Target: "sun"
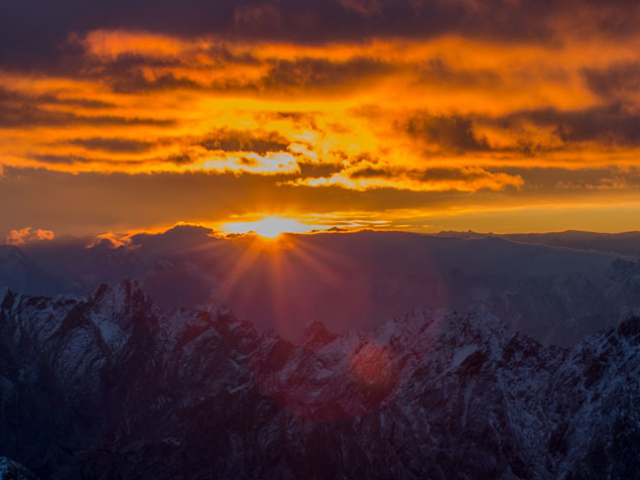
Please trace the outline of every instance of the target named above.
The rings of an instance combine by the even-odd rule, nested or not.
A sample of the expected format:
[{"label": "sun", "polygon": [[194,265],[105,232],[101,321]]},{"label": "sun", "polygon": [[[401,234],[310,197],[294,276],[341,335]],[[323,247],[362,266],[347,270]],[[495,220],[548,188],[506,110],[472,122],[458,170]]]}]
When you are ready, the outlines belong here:
[{"label": "sun", "polygon": [[265,239],[275,239],[284,233],[307,233],[316,228],[314,225],[307,225],[293,219],[274,216],[270,216],[254,221],[226,223],[220,226],[226,233],[239,234],[254,233]]}]

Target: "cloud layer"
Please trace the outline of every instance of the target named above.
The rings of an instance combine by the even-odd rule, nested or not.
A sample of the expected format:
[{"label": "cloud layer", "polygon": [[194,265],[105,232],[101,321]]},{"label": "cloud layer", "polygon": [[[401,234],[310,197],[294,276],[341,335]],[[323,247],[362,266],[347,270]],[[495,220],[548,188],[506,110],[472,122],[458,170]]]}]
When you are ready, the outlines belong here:
[{"label": "cloud layer", "polygon": [[[182,213],[180,219],[156,197],[139,197],[131,209],[145,212],[155,226],[180,221],[217,222],[234,215],[273,213],[378,215],[389,226],[410,209],[412,215],[555,205],[569,209],[587,205],[629,205],[638,201],[638,156],[640,151],[639,34],[640,7],[634,1],[432,0],[326,0],[310,2],[210,2],[187,0],[176,10],[174,2],[85,2],[62,0],[55,3],[6,1],[0,9],[0,198],[19,184],[31,203],[50,202],[54,189],[40,186],[42,176],[54,175],[71,190],[64,194],[75,198],[93,194],[78,183],[78,176],[101,184],[99,192],[117,205],[131,182],[152,196],[160,184]],[[56,222],[55,231],[78,231],[81,218],[90,218],[96,234],[114,228],[129,228],[142,216],[132,211],[107,214],[96,198],[64,207],[68,223]],[[7,215],[0,226],[5,235],[24,226],[14,218],[31,212]],[[190,204],[192,197],[209,203],[202,208]],[[28,221],[43,226],[38,214]]]}]

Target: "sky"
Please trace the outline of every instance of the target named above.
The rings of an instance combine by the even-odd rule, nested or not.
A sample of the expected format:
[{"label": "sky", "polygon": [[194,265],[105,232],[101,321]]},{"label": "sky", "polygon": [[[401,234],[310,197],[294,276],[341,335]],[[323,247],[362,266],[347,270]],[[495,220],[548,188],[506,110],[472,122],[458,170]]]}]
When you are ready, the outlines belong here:
[{"label": "sky", "polygon": [[318,228],[378,228],[428,232],[463,230],[503,232],[539,232],[572,229],[613,232],[640,229],[640,4],[634,0],[376,0],[170,1],[4,0],[0,4],[0,237],[11,243],[69,235],[104,235],[165,229],[179,223],[201,224],[217,229],[277,216]]}]

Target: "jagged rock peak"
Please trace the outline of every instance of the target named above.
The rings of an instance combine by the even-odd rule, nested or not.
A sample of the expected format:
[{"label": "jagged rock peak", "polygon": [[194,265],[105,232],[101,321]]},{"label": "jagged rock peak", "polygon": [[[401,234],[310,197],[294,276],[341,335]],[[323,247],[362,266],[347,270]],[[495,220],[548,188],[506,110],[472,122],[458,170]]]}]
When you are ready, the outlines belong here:
[{"label": "jagged rock peak", "polygon": [[631,319],[572,348],[548,347],[512,330],[495,317],[479,310],[464,316],[418,311],[370,330],[334,335],[319,323],[308,325],[303,345],[295,345],[272,333],[260,335],[229,313],[216,309],[165,312],[151,305],[135,283],[124,283],[116,288],[100,287],[93,296],[45,298],[22,295],[0,313],[0,451],[25,464],[45,478],[147,478],[344,478],[525,479],[632,479],[640,467],[640,386],[640,319]]},{"label": "jagged rock peak", "polygon": [[336,339],[339,336],[329,331],[322,322],[316,321],[311,321],[305,328],[302,339],[302,345],[307,348],[314,350],[322,348]]},{"label": "jagged rock peak", "polygon": [[31,472],[23,466],[5,457],[0,457],[0,480],[38,480],[38,478]]}]

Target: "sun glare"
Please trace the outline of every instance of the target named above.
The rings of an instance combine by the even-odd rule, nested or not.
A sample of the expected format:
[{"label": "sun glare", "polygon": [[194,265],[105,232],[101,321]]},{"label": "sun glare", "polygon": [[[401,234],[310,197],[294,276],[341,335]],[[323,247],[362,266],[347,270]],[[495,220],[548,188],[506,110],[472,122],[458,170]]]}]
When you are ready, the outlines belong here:
[{"label": "sun glare", "polygon": [[284,233],[307,233],[317,228],[315,225],[307,225],[299,222],[293,219],[271,216],[255,221],[226,223],[222,225],[222,229],[227,233],[238,234],[254,233],[266,239],[275,239]]}]

